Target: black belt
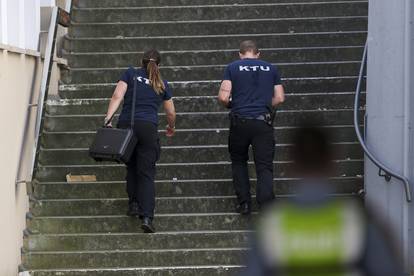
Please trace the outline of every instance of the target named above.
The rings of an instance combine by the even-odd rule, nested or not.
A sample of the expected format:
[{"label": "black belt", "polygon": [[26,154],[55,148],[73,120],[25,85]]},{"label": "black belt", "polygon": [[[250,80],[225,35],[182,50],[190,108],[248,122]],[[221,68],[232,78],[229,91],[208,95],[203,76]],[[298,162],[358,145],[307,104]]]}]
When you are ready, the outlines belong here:
[{"label": "black belt", "polygon": [[244,120],[253,120],[262,121],[266,121],[265,116],[261,115],[257,117],[236,117],[238,116],[234,117],[237,119]]},{"label": "black belt", "polygon": [[230,114],[231,118],[233,118],[243,120],[243,119],[248,120],[254,120],[263,121],[268,124],[271,125],[273,124],[273,121],[270,114],[260,115],[256,117],[250,117],[240,116],[232,114]]}]

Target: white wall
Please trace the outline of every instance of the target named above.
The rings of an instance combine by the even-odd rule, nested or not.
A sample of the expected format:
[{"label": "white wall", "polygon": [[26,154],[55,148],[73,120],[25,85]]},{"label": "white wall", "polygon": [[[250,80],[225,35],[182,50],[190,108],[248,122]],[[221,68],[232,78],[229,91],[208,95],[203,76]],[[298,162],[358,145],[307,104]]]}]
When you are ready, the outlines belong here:
[{"label": "white wall", "polygon": [[[412,76],[414,69],[413,59],[414,53],[414,32],[410,31],[414,16],[414,6],[411,0],[392,1],[386,0],[369,0],[368,55],[367,90],[367,144],[374,154],[389,167],[397,172],[406,176],[410,181],[412,189],[414,181],[414,142],[414,130],[411,125],[414,115],[413,93],[414,83]],[[365,172],[366,201],[380,214],[392,230],[405,261],[407,275],[414,272],[414,237],[411,231],[412,224],[414,224],[414,202],[406,203],[406,197],[402,182],[394,178],[389,182],[378,176],[378,168],[366,159]]]},{"label": "white wall", "polygon": [[[23,244],[23,231],[26,227],[25,215],[29,208],[29,203],[25,184],[15,185],[16,179],[23,180],[30,179],[30,168],[33,150],[35,107],[30,111],[28,123],[25,124],[29,102],[35,102],[37,98],[31,99],[32,94],[37,95],[39,91],[41,70],[42,67],[38,51],[41,17],[40,12],[41,0],[0,0],[0,91],[4,92],[3,99],[7,104],[0,111],[0,115],[4,118],[12,116],[13,120],[5,120],[3,126],[7,130],[7,134],[0,137],[0,161],[0,219],[3,223],[0,229],[0,276],[12,276],[18,274],[18,265],[22,263],[20,249]],[[42,4],[48,6],[54,5],[54,1],[46,1],[42,0]],[[19,161],[22,165],[21,170],[18,177]],[[26,125],[28,136],[23,136]],[[57,79],[53,79],[51,85],[57,83]],[[24,146],[22,151],[23,140]]]},{"label": "white wall", "polygon": [[49,7],[56,6],[56,1],[54,0],[40,0],[40,5],[44,7]]},{"label": "white wall", "polygon": [[38,50],[38,45],[40,29],[40,0],[0,0],[0,43],[11,46],[23,49]]},{"label": "white wall", "polygon": [[[36,63],[40,69],[40,62],[38,57],[10,51],[6,50],[0,50],[0,90],[2,94],[4,104],[0,112],[0,116],[14,118],[11,120],[4,120],[2,126],[7,130],[7,134],[0,137],[0,178],[0,219],[2,222],[0,229],[0,276],[16,276],[18,272],[18,267],[21,262],[21,254],[20,249],[23,244],[23,231],[26,227],[25,215],[29,208],[29,203],[25,184],[15,185],[20,160],[24,165],[19,179],[28,179],[29,172],[27,164],[30,164],[31,157],[28,149],[32,149],[33,141],[33,134],[24,140],[28,150],[23,153],[21,160],[20,157],[27,112],[32,92],[32,84],[39,88],[39,81],[40,71],[35,75]],[[29,122],[29,133],[33,133],[34,123],[33,118],[27,122]],[[34,116],[35,109],[31,109],[31,119]]]},{"label": "white wall", "polygon": [[25,48],[34,50],[39,48],[38,47],[40,28],[40,2],[31,0],[31,1],[24,0],[25,2],[25,16],[26,22],[24,31],[25,33]]},{"label": "white wall", "polygon": [[0,43],[3,44],[7,44],[8,42],[7,21],[7,15],[6,17],[7,11],[7,2],[3,0],[0,0]]}]

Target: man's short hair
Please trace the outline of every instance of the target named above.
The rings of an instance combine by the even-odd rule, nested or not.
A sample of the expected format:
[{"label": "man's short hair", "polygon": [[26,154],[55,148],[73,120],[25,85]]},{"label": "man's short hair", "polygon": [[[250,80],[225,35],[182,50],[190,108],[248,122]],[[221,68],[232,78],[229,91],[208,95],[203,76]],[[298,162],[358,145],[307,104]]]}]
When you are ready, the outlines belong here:
[{"label": "man's short hair", "polygon": [[245,40],[247,41],[242,41],[240,45],[240,53],[242,54],[246,54],[248,52],[253,52],[254,54],[258,54],[259,52],[259,50],[256,43],[252,40]]}]

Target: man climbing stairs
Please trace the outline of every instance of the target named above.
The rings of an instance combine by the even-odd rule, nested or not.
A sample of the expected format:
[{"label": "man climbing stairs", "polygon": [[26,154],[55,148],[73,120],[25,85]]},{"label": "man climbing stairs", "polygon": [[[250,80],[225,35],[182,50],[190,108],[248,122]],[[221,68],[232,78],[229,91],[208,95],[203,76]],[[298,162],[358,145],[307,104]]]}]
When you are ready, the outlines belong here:
[{"label": "man climbing stairs", "polygon": [[[277,114],[276,124],[275,189],[277,197],[285,197],[295,192],[295,174],[290,169],[289,156],[291,133],[303,118],[320,119],[334,134],[338,171],[334,181],[338,195],[356,194],[362,187],[363,155],[354,133],[352,122],[353,94],[367,30],[367,1],[347,0],[208,0],[76,0],[72,13],[73,23],[64,42],[64,52],[70,67],[61,77],[59,99],[48,99],[35,180],[22,257],[22,269],[36,276],[159,275],[231,275],[244,267],[243,257],[248,249],[249,220],[234,213],[235,198],[232,189],[230,165],[227,150],[228,112],[218,105],[216,97],[225,65],[238,57],[237,49],[240,41],[251,38],[258,42],[263,58],[278,65],[287,91],[287,99]],[[162,154],[157,169],[155,234],[143,234],[137,220],[126,216],[127,201],[124,182],[125,172],[123,165],[96,163],[88,156],[88,148],[96,130],[102,123],[109,100],[121,72],[131,65],[139,66],[140,55],[147,48],[157,48],[163,54],[162,76],[171,83],[177,111],[177,134],[172,140],[161,134]],[[68,173],[75,175],[96,175],[97,182],[66,183]],[[165,125],[165,118],[161,116],[160,127]]]}]

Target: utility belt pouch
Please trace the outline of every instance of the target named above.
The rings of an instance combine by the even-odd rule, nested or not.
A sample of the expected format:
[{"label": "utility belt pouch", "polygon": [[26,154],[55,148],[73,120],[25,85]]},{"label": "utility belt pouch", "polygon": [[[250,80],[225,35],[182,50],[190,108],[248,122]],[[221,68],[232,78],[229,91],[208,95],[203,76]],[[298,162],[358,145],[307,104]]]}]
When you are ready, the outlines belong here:
[{"label": "utility belt pouch", "polygon": [[277,108],[275,108],[271,105],[268,105],[267,108],[269,112],[266,114],[265,115],[265,121],[268,125],[273,126],[275,119],[277,111]]},{"label": "utility belt pouch", "polygon": [[264,119],[265,123],[269,125],[269,126],[273,126],[274,118],[271,113],[268,113],[264,115]]}]

